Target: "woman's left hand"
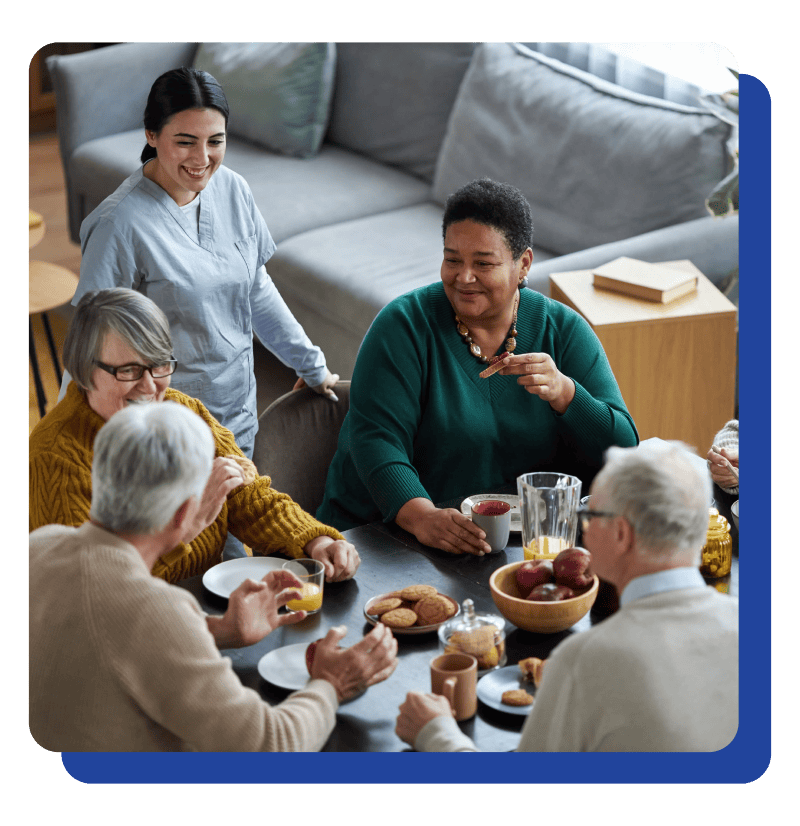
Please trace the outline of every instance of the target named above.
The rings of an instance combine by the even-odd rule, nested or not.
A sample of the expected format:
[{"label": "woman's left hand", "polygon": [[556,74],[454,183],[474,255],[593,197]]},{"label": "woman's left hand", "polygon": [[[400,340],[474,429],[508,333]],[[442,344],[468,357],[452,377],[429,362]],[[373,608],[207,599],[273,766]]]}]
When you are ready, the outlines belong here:
[{"label": "woman's left hand", "polygon": [[343,581],[353,577],[360,564],[360,557],[355,547],[345,540],[335,540],[328,536],[319,536],[307,543],[304,548],[305,555],[321,562],[325,568],[325,579],[329,582]]},{"label": "woman's left hand", "polygon": [[[317,393],[336,399],[333,388],[340,378],[339,374],[333,374],[327,370],[327,375],[321,384],[311,387]],[[292,389],[297,389],[308,386],[304,379],[299,378]]]},{"label": "woman's left hand", "polygon": [[575,395],[575,386],[573,381],[558,370],[551,356],[546,353],[527,353],[518,355],[511,355],[504,360],[502,369],[498,372],[503,375],[519,375],[517,382],[528,392],[538,396],[550,404],[557,413],[564,413]]}]

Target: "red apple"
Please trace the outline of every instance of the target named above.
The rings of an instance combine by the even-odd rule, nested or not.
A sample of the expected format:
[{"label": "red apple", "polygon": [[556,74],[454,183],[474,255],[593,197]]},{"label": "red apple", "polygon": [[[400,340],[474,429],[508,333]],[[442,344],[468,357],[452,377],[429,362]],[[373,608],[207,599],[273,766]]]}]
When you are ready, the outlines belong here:
[{"label": "red apple", "polygon": [[305,659],[308,672],[311,674],[311,670],[314,657],[317,645],[320,640],[316,640],[308,645],[305,654]]},{"label": "red apple", "polygon": [[545,583],[535,587],[526,598],[531,601],[559,601],[572,598],[576,595],[569,587],[552,583]]},{"label": "red apple", "polygon": [[575,590],[583,590],[592,584],[593,576],[590,567],[591,557],[588,551],[582,548],[567,548],[556,556],[553,562],[553,567],[556,583],[566,586]]},{"label": "red apple", "polygon": [[540,560],[538,561],[530,560],[525,562],[516,569],[516,580],[518,589],[522,597],[525,599],[532,589],[537,586],[544,583],[552,582],[554,578],[554,571],[552,562],[548,560]]}]

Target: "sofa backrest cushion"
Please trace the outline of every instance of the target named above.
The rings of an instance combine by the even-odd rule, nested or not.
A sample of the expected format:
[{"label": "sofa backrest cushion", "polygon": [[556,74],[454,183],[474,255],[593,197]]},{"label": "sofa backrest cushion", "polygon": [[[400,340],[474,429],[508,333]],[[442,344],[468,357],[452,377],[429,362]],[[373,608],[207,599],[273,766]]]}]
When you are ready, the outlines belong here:
[{"label": "sofa backrest cushion", "polygon": [[334,43],[203,43],[198,50],[194,65],[214,76],[224,89],[230,108],[228,131],[232,135],[244,138],[275,152],[296,157],[310,157],[318,152],[327,128],[334,82],[336,52]]},{"label": "sofa backrest cushion", "polygon": [[704,200],[729,169],[726,143],[733,127],[710,112],[634,93],[513,43],[483,43],[477,48],[454,105],[433,182],[433,198],[441,203],[465,182],[484,176],[515,185],[528,197],[533,213],[535,243],[555,253],[563,254],[623,239],[707,215]]},{"label": "sofa backrest cushion", "polygon": [[430,183],[455,98],[475,47],[472,43],[421,43],[337,43],[337,67],[333,105],[327,140],[380,162],[396,166]]}]

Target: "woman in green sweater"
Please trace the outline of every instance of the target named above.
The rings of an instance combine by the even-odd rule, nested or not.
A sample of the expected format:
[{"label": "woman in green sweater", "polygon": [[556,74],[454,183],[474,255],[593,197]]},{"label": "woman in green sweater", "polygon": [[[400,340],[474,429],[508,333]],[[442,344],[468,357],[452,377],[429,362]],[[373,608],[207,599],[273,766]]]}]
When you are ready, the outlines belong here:
[{"label": "woman in green sweater", "polygon": [[[483,179],[469,183],[448,198],[443,219],[444,251],[440,283],[417,289],[392,301],[376,317],[361,346],[351,383],[350,410],[341,429],[337,452],[329,470],[324,500],[316,516],[341,531],[374,520],[394,521],[426,545],[455,553],[488,554],[483,532],[456,508],[438,508],[433,504],[506,485],[522,473],[548,470],[576,474],[587,487],[602,465],[604,452],[610,445],[634,446],[639,438],[599,340],[584,319],[568,307],[522,286],[533,259],[531,211],[526,198],[512,186]],[[501,370],[484,379],[480,375],[495,354],[506,353]]]}]

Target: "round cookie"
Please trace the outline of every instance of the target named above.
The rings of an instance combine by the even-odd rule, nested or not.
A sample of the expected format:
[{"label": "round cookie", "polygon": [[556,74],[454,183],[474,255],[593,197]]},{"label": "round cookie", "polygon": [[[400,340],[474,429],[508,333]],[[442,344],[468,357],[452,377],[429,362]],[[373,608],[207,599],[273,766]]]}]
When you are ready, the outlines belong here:
[{"label": "round cookie", "polygon": [[399,592],[400,598],[414,602],[415,602],[429,596],[433,596],[437,594],[437,590],[433,586],[427,585],[412,585],[403,589]]},{"label": "round cookie", "polygon": [[431,625],[443,622],[455,613],[455,608],[449,600],[438,593],[432,596],[427,596],[415,603],[414,610],[418,617],[419,625]]},{"label": "round cookie", "polygon": [[518,689],[514,689],[503,692],[501,696],[501,702],[508,705],[517,706],[524,706],[532,704],[535,698],[522,688]]},{"label": "round cookie", "polygon": [[369,614],[379,616],[391,610],[399,608],[403,606],[403,602],[400,598],[392,597],[390,598],[385,598],[375,603],[369,610]]},{"label": "round cookie", "polygon": [[415,612],[409,609],[403,608],[395,608],[383,614],[380,619],[383,624],[391,628],[405,628],[413,626],[417,620],[417,616]]}]

